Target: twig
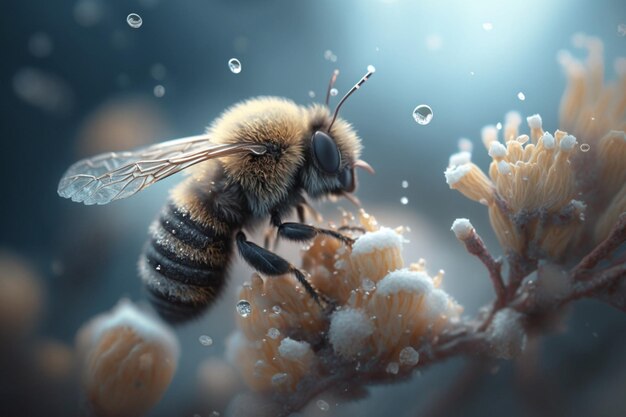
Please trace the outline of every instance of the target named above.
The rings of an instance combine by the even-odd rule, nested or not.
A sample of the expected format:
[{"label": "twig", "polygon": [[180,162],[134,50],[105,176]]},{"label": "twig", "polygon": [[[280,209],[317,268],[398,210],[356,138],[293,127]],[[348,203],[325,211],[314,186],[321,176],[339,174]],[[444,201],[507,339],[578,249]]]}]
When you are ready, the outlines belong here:
[{"label": "twig", "polygon": [[457,237],[464,243],[466,248],[469,253],[479,258],[488,271],[497,297],[496,301],[495,308],[499,308],[503,305],[505,298],[505,288],[501,273],[502,263],[501,259],[495,260],[486,247],[483,240],[473,227],[468,234],[457,234]]},{"label": "twig", "polygon": [[622,262],[622,264],[612,267],[592,275],[590,279],[580,282],[575,283],[573,288],[569,295],[559,304],[562,305],[577,299],[592,295],[599,290],[612,285],[620,279],[626,279],[626,264]]},{"label": "twig", "polygon": [[607,238],[603,241],[578,263],[578,265],[571,271],[571,275],[574,280],[580,279],[585,272],[593,268],[601,261],[609,257],[615,249],[626,241],[626,213],[623,213],[620,217]]}]

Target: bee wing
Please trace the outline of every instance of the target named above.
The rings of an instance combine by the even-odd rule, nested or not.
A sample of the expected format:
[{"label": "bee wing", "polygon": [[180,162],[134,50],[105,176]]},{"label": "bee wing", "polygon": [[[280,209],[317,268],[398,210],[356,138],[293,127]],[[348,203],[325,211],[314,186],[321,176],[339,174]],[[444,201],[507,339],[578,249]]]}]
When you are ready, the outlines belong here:
[{"label": "bee wing", "polygon": [[58,195],[88,205],[97,204],[101,205],[133,195],[160,180],[170,176],[200,162],[243,152],[260,155],[266,152],[264,145],[244,144],[225,144],[219,145],[211,144],[208,137],[202,135],[168,141],[133,151],[107,153],[79,161],[71,166],[62,177],[58,187]]}]

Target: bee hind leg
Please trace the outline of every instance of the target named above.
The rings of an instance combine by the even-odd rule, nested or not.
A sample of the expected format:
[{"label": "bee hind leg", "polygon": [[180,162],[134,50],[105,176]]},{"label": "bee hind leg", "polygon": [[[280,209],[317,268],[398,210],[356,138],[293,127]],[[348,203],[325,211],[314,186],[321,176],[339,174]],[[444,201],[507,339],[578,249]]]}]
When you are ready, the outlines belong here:
[{"label": "bee hind leg", "polygon": [[292,273],[301,284],[307,293],[321,306],[321,302],[331,305],[331,301],[325,296],[317,291],[302,272],[286,260],[278,255],[256,244],[247,240],[245,234],[239,230],[236,237],[237,246],[240,254],[245,261],[254,269],[263,274],[270,276],[275,276]]},{"label": "bee hind leg", "polygon": [[298,242],[307,242],[315,238],[319,234],[329,236],[340,241],[349,246],[352,246],[355,240],[338,232],[333,230],[320,228],[305,224],[299,223],[288,222],[277,225],[278,229],[277,233],[279,237]]}]

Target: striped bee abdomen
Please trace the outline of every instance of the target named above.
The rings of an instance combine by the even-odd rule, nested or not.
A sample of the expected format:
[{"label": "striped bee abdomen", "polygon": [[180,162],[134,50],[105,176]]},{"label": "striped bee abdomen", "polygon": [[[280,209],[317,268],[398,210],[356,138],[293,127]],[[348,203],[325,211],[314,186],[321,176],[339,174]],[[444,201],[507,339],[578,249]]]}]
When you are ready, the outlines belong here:
[{"label": "striped bee abdomen", "polygon": [[206,226],[191,218],[188,212],[171,202],[164,208],[159,217],[150,227],[150,238],[139,261],[139,271],[152,303],[161,317],[170,323],[178,323],[192,319],[204,312],[218,296],[224,286],[227,270],[232,251],[232,235],[231,228],[227,227],[220,230],[212,226]]}]

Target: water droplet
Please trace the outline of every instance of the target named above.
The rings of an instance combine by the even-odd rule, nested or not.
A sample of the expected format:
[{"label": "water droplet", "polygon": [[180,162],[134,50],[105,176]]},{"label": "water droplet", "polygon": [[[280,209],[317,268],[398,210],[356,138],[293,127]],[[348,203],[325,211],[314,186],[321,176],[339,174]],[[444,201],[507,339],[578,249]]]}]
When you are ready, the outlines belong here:
[{"label": "water droplet", "polygon": [[486,22],[482,24],[482,28],[486,31],[491,31],[493,28],[493,24],[490,22]]},{"label": "water droplet", "polygon": [[520,101],[524,101],[525,99],[526,98],[524,93],[522,92],[518,92],[517,97]]},{"label": "water droplet", "polygon": [[406,205],[408,204],[408,199],[407,197],[403,197],[400,199],[401,203],[401,204]]},{"label": "water droplet", "polygon": [[470,71],[470,75],[473,76],[475,75],[475,72],[474,71]]},{"label": "water droplet", "polygon": [[580,150],[583,152],[588,152],[590,149],[590,145],[586,143],[584,143],[580,145]]},{"label": "water droplet", "polygon": [[281,307],[277,305],[274,305],[272,308],[273,312],[276,314],[280,314],[282,311]]},{"label": "water droplet", "polygon": [[386,372],[394,375],[398,373],[399,369],[399,364],[396,362],[391,362],[387,365],[386,370]]},{"label": "water droplet", "polygon": [[498,122],[496,125],[497,130],[501,130],[502,128],[503,127],[501,122]]},{"label": "water droplet", "polygon": [[250,304],[247,300],[241,300],[237,303],[236,308],[237,312],[243,317],[245,318],[249,316],[252,312],[252,308]]},{"label": "water droplet", "polygon": [[326,50],[324,53],[324,57],[326,60],[330,60],[333,55],[333,52],[330,50]]},{"label": "water droplet", "polygon": [[165,87],[162,85],[156,85],[153,90],[153,93],[155,97],[160,98],[164,96],[165,94]]},{"label": "water droplet", "polygon": [[213,340],[210,336],[206,335],[201,335],[199,338],[199,339],[200,344],[207,347],[212,345],[213,344]]},{"label": "water droplet", "polygon": [[373,73],[377,72],[376,71],[376,68],[372,65],[368,65],[367,67],[367,71]]},{"label": "water droplet", "polygon": [[212,411],[211,413],[211,417],[219,417],[220,415],[221,414],[217,411]]},{"label": "water droplet", "polygon": [[320,410],[324,411],[328,411],[330,407],[328,403],[326,401],[322,400],[318,400],[316,403],[317,406]]},{"label": "water droplet", "polygon": [[419,354],[412,346],[407,346],[400,351],[399,358],[400,364],[410,366],[414,366],[418,363],[419,359]]},{"label": "water droplet", "polygon": [[618,35],[623,37],[626,36],[626,24],[624,23],[619,23],[617,27]]},{"label": "water droplet", "polygon": [[136,29],[141,27],[143,23],[141,16],[135,13],[130,13],[127,17],[127,22],[130,27]]},{"label": "water droplet", "polygon": [[228,62],[228,66],[231,72],[235,74],[237,74],[241,72],[242,68],[241,64],[239,60],[235,58],[231,58]]},{"label": "water droplet", "polygon": [[375,282],[367,278],[365,278],[362,282],[362,286],[363,290],[368,291],[373,291],[376,287],[376,286]]},{"label": "water droplet", "polygon": [[421,104],[416,107],[413,112],[413,117],[416,122],[421,125],[425,125],[429,124],[433,117],[433,112],[429,105]]},{"label": "water droplet", "polygon": [[404,187],[405,189],[408,188],[408,181],[404,180],[403,180],[401,184],[403,189]]},{"label": "water droplet", "polygon": [[336,96],[338,94],[338,90],[335,88],[331,88],[330,93],[331,96]]},{"label": "water droplet", "polygon": [[280,336],[280,332],[278,329],[274,328],[270,328],[267,333],[268,337],[275,340]]},{"label": "water droplet", "polygon": [[160,264],[158,265],[154,268],[158,271],[162,270],[161,269],[161,265]]},{"label": "water droplet", "polygon": [[312,90],[311,89],[308,93],[308,96],[311,98],[315,98],[316,95],[314,91]]}]

